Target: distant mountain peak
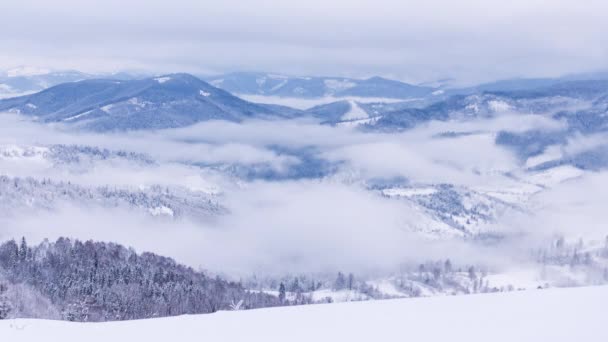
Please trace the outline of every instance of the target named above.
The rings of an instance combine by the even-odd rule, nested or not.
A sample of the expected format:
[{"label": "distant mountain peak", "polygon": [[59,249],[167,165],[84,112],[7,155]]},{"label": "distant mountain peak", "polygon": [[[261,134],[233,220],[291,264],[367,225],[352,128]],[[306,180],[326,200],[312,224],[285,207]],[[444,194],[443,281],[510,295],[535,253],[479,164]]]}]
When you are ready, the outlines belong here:
[{"label": "distant mountain peak", "polygon": [[270,106],[260,105],[240,99],[223,90],[216,88],[192,75],[184,73],[174,73],[138,80],[122,80],[100,79],[85,80],[57,85],[35,94],[0,101],[0,110],[11,111],[36,118],[44,122],[57,122],[99,131],[116,130],[154,129],[181,127],[208,120],[217,120],[240,121],[251,118],[275,118],[295,114],[293,109],[286,114]]},{"label": "distant mountain peak", "polygon": [[32,66],[20,66],[10,69],[5,72],[6,76],[10,78],[16,77],[27,76],[34,76],[43,75],[51,73],[50,69]]},{"label": "distant mountain peak", "polygon": [[[394,81],[392,80],[379,76],[373,76],[368,78],[367,77],[366,81]],[[395,82],[399,82],[397,81],[395,81]]]},{"label": "distant mountain peak", "polygon": [[206,79],[213,85],[235,94],[306,98],[320,98],[329,96],[336,97],[366,97],[400,99],[407,99],[416,98],[428,95],[436,89],[428,87],[423,87],[409,84],[376,76],[366,79],[359,79],[344,77],[320,77],[290,76],[268,73],[240,72],[214,76]]}]

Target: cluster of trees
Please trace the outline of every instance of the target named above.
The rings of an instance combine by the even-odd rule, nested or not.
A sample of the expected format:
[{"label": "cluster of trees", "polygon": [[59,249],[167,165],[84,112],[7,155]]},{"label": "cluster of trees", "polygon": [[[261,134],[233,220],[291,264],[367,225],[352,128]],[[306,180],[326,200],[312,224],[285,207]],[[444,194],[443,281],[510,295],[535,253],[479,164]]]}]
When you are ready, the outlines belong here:
[{"label": "cluster of trees", "polygon": [[[331,292],[347,300],[383,299],[387,297],[380,292],[377,288],[369,284],[365,279],[356,277],[353,273],[340,272],[334,273],[317,273],[313,274],[285,275],[278,277],[274,276],[259,277],[254,275],[246,279],[244,283],[248,289],[256,289],[259,291],[276,291],[281,302],[285,305],[299,305],[315,303],[326,303],[333,302]],[[319,297],[318,291],[326,292],[329,295],[325,297]],[[351,292],[338,294],[345,291]]]},{"label": "cluster of trees", "polygon": [[277,297],[265,293],[248,291],[240,283],[228,281],[199,272],[177,263],[171,259],[150,253],[139,254],[118,244],[72,240],[60,237],[55,243],[44,242],[36,246],[29,246],[24,238],[20,243],[11,240],[0,245],[0,279],[5,278],[0,290],[0,316],[8,317],[11,307],[24,306],[28,303],[12,303],[3,296],[11,286],[25,285],[56,307],[64,319],[74,321],[99,321],[136,319],[187,314],[211,313],[219,310],[246,309],[275,306],[282,304]]},{"label": "cluster of trees", "polygon": [[[318,275],[315,277],[308,277],[304,275],[289,277],[284,277],[278,286],[279,298],[284,303],[287,298],[291,298],[290,304],[300,305],[314,303],[312,293],[319,290],[347,291],[354,291],[361,295],[359,298],[383,298],[374,288],[363,281],[357,281],[353,273],[346,275],[339,271],[334,279],[327,275]],[[321,302],[330,302],[333,300],[330,297],[321,299]],[[276,283],[272,279],[271,284]]]},{"label": "cluster of trees", "polygon": [[41,179],[0,176],[0,200],[3,204],[3,210],[10,210],[14,208],[35,206],[36,208],[47,209],[53,208],[59,201],[67,201],[84,205],[99,205],[111,208],[144,209],[152,213],[154,209],[164,207],[170,209],[174,216],[184,216],[198,218],[202,218],[225,212],[225,208],[219,204],[214,197],[204,193],[190,191],[186,189],[155,186],[144,189],[134,189],[110,187],[106,186],[90,188],[66,182],[56,182],[49,179]]},{"label": "cluster of trees", "polygon": [[333,288],[336,290],[342,290],[346,289],[351,290],[355,289],[356,284],[355,281],[354,275],[353,273],[349,273],[346,277],[342,272],[338,272]]},{"label": "cluster of trees", "polygon": [[[364,300],[394,298],[395,293],[385,291],[377,281],[393,284],[400,293],[397,297],[415,297],[433,294],[463,294],[508,291],[514,290],[513,285],[502,288],[491,287],[487,278],[487,271],[481,267],[471,265],[461,266],[454,266],[450,259],[436,261],[430,261],[417,265],[403,266],[399,274],[381,279],[370,279],[363,276],[356,277],[353,273],[338,272],[337,274],[291,275],[278,278],[260,278],[253,276],[245,281],[246,286],[251,289],[266,290],[270,289],[277,290],[280,302],[287,305],[321,302],[333,302],[332,297],[321,298],[318,293],[314,295],[317,291],[327,292],[331,296],[331,292],[342,300]],[[338,293],[343,291],[349,291],[350,293]]]},{"label": "cluster of trees", "polygon": [[495,292],[507,289],[491,288],[486,278],[487,272],[483,268],[469,265],[463,267],[454,265],[450,259],[437,261],[429,261],[418,265],[418,268],[410,267],[404,267],[396,282],[397,287],[403,292],[409,296],[414,297],[421,296],[423,292],[432,293],[467,294],[474,293]]},{"label": "cluster of trees", "polygon": [[[504,202],[494,199],[486,197],[478,193],[463,190],[449,184],[442,184],[435,187],[436,192],[430,195],[419,195],[414,197],[415,202],[429,210],[444,222],[454,228],[468,232],[469,225],[473,225],[479,222],[493,222],[496,217],[496,211],[507,206]],[[464,224],[462,221],[462,218],[466,219]]]},{"label": "cluster of trees", "polygon": [[552,269],[567,267],[574,271],[578,271],[585,277],[574,280],[564,276],[558,283],[558,285],[569,286],[587,284],[604,284],[608,282],[608,235],[603,242],[587,242],[582,239],[575,241],[567,241],[563,236],[558,236],[552,240],[548,247],[537,250],[535,255],[542,268],[542,272],[541,276],[544,278],[551,278]]},{"label": "cluster of trees", "polygon": [[608,259],[608,235],[603,242],[603,245],[599,246],[595,243],[586,243],[582,238],[575,241],[567,241],[564,237],[558,236],[552,240],[548,247],[539,249],[536,253],[537,261],[544,265],[570,266],[573,267],[600,267],[606,264],[601,259]]},{"label": "cluster of trees", "polygon": [[[133,250],[114,243],[86,242],[61,238],[54,242],[45,241],[37,246],[29,246],[24,238],[19,242],[11,240],[0,245],[0,319],[10,317],[61,318],[74,321],[95,321],[135,319],[186,314],[210,313],[220,310],[248,309],[284,305],[299,305],[322,301],[331,301],[331,297],[320,299],[314,293],[322,290],[338,292],[351,291],[357,295],[354,300],[386,298],[386,294],[378,289],[373,281],[367,281],[350,273],[305,275],[247,279],[246,283],[228,281],[179,264],[171,259],[150,253],[138,254]],[[402,267],[400,275],[389,279],[403,295],[412,297],[437,293],[463,294],[514,290],[514,287],[498,288],[489,287],[484,269],[472,265],[457,267],[449,259]],[[559,237],[545,250],[541,250],[538,255],[543,264],[580,268],[585,267],[585,274],[594,276],[593,282],[608,282],[605,258],[608,258],[608,238],[603,245],[592,250],[582,242],[570,243]],[[45,309],[34,310],[37,306]]]},{"label": "cluster of trees", "polygon": [[96,161],[114,159],[121,159],[128,160],[135,163],[145,165],[150,165],[154,164],[153,159],[147,155],[138,153],[123,151],[114,151],[98,147],[81,145],[66,145],[59,144],[50,146],[48,152],[44,155],[56,163],[81,163],[85,161]]}]

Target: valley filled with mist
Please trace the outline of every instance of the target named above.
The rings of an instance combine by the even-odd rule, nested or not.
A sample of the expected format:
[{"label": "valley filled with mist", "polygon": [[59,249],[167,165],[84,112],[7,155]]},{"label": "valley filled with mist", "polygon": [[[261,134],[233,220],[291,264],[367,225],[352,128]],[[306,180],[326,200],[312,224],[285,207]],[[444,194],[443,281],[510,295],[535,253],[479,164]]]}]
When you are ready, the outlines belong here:
[{"label": "valley filled with mist", "polygon": [[[40,90],[33,86],[27,95],[0,100],[0,226],[0,277],[8,283],[2,292],[11,310],[5,316],[78,320],[119,320],[270,306],[509,291],[606,284],[608,280],[608,233],[603,217],[608,197],[602,189],[608,184],[608,82],[602,74],[542,80],[510,80],[464,88],[416,86],[377,78],[364,80],[300,77],[256,73],[230,74],[205,80],[188,74],[96,76],[72,72],[80,76]],[[17,77],[39,84],[49,73],[22,69],[5,75],[5,84]],[[206,279],[201,289],[192,290],[193,279]],[[142,305],[152,297],[157,306]]]}]

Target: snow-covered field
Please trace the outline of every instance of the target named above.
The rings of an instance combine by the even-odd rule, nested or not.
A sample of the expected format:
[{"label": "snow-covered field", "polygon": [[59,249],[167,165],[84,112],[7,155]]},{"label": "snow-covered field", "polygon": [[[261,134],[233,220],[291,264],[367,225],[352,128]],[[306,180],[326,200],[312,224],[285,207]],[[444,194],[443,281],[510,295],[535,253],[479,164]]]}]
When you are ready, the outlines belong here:
[{"label": "snow-covered field", "polygon": [[608,301],[608,286],[580,288],[539,290],[492,294],[379,301],[290,307],[232,312],[220,312],[215,314],[112,323],[75,323],[39,320],[12,320],[0,321],[0,335],[2,341],[63,341],[169,341],[178,338],[183,341],[358,341],[405,341],[478,341],[509,342],[544,341],[557,342],[562,341],[601,342],[608,341],[608,332],[606,328],[605,305]]}]

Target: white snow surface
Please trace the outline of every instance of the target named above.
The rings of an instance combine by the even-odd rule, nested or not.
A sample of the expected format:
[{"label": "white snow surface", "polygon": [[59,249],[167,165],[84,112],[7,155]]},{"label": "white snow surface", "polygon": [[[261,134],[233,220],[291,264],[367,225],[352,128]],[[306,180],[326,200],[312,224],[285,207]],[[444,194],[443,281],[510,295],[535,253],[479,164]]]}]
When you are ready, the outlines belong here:
[{"label": "white snow surface", "polygon": [[92,113],[92,110],[90,110],[83,113],[63,119],[63,121],[72,121],[90,114]]},{"label": "white snow surface", "polygon": [[272,87],[270,90],[272,92],[276,91],[280,89],[285,86],[288,82],[288,79],[283,79],[280,83]]},{"label": "white snow surface", "polygon": [[136,97],[132,97],[134,98],[130,98],[127,102],[128,104],[136,106],[140,108],[144,108],[148,102],[142,101],[138,98]]},{"label": "white snow surface", "polygon": [[225,79],[218,79],[216,80],[210,81],[209,83],[214,86],[217,87],[221,86],[223,84],[224,80]]},{"label": "white snow surface", "polygon": [[483,186],[474,187],[474,190],[499,199],[508,203],[519,204],[524,204],[533,196],[539,193],[546,188],[550,188],[562,183],[581,177],[585,171],[570,165],[564,165],[549,169],[533,172],[526,172],[517,174],[517,178],[513,183],[500,186],[496,188]]},{"label": "white snow surface", "polygon": [[107,113],[111,113],[110,112],[115,105],[114,104],[110,104],[105,106],[104,106],[100,108],[103,111]]},{"label": "white snow surface", "polygon": [[160,84],[162,84],[166,82],[171,80],[171,77],[159,77],[154,79],[156,81]]},{"label": "white snow surface", "polygon": [[411,188],[393,188],[385,189],[381,192],[385,195],[391,197],[411,197],[419,195],[424,196],[432,195],[436,193],[437,189],[430,187],[419,187],[417,188],[413,187]]},{"label": "white snow surface", "polygon": [[369,300],[370,298],[364,294],[353,290],[344,290],[336,291],[329,289],[323,289],[312,292],[312,299],[317,302],[321,302],[330,297],[332,301],[337,303],[346,302]]},{"label": "white snow surface", "polygon": [[219,312],[214,314],[106,323],[75,323],[59,321],[19,319],[0,321],[0,335],[3,340],[14,342],[45,341],[79,341],[100,342],[133,340],[150,342],[174,340],[178,335],[182,341],[264,341],[268,342],[289,341],[387,341],[391,340],[493,342],[571,341],[600,342],[608,341],[608,331],[605,327],[605,304],[608,300],[608,287],[594,287],[522,291],[491,294],[405,299],[301,306],[245,311]]},{"label": "white snow surface", "polygon": [[364,119],[368,119],[369,115],[354,101],[350,100],[349,102],[350,110],[341,117],[342,122],[343,121],[348,121]]},{"label": "white snow surface", "polygon": [[379,116],[375,117],[367,118],[351,120],[347,121],[343,121],[336,123],[336,126],[343,127],[349,127],[351,128],[366,124],[372,124],[374,123],[382,117],[381,116]]},{"label": "white snow surface", "polygon": [[35,158],[39,160],[43,158],[44,153],[48,153],[48,148],[44,147],[32,146],[6,145],[0,145],[0,159],[15,158],[21,159],[28,158]]},{"label": "white snow surface", "polygon": [[547,148],[541,155],[533,156],[527,159],[525,165],[528,168],[532,168],[534,167],[550,161],[557,160],[563,157],[563,154],[559,145],[555,145]]},{"label": "white snow surface", "polygon": [[346,79],[328,79],[324,80],[324,82],[325,87],[331,92],[335,92],[345,90],[352,88],[356,86],[356,83],[353,82]]},{"label": "white snow surface", "polygon": [[165,206],[158,206],[160,207],[156,207],[149,209],[149,212],[154,216],[167,216],[172,217],[174,216],[174,212],[172,209]]},{"label": "white snow surface", "polygon": [[506,112],[510,110],[511,106],[507,103],[503,101],[496,100],[488,101],[488,105],[491,110],[496,113]]},{"label": "white snow surface", "polygon": [[37,166],[45,169],[49,167],[50,164],[44,155],[50,150],[46,147],[30,146],[4,145],[0,145],[0,175],[19,175],[29,168]]}]

